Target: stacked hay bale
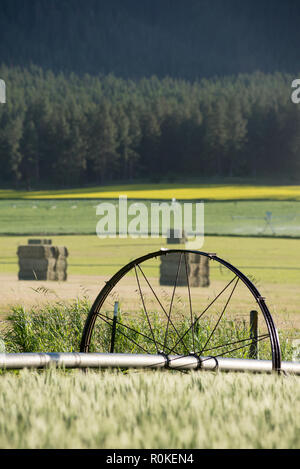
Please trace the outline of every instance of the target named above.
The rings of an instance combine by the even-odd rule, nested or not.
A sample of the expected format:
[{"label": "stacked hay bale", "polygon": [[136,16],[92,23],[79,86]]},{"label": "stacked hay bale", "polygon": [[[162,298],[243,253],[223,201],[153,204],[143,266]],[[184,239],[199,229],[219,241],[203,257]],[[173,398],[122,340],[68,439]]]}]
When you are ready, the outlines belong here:
[{"label": "stacked hay bale", "polygon": [[[180,259],[180,253],[176,254],[168,255],[161,257],[160,271],[160,285],[173,286],[175,283],[177,272],[178,267]],[[179,271],[178,273],[177,286],[183,286],[187,285],[186,274],[186,269],[184,257],[182,255]]]},{"label": "stacked hay bale", "polygon": [[[177,286],[188,286],[187,278],[188,277],[190,287],[208,287],[210,283],[209,268],[209,258],[195,254],[189,253],[186,255],[187,267],[185,264],[184,254],[182,257],[178,275]],[[167,286],[173,286],[175,283],[180,257],[180,253],[176,254],[171,254],[161,257],[160,272],[160,285]]]},{"label": "stacked hay bale", "polygon": [[172,229],[170,229],[170,233],[168,238],[167,239],[167,244],[185,244],[185,243],[187,240],[184,232],[178,230]]},{"label": "stacked hay bale", "polygon": [[29,239],[28,242],[29,245],[50,245],[52,244],[52,240],[50,239]]},{"label": "stacked hay bale", "polygon": [[31,244],[19,246],[17,252],[19,260],[19,272],[18,276],[19,280],[41,280],[64,281],[67,279],[67,263],[66,259],[68,255],[67,247],[57,247],[47,244],[41,243],[39,244]]},{"label": "stacked hay bale", "polygon": [[60,281],[66,281],[67,279],[67,263],[68,251],[66,247],[56,247],[56,259],[55,272],[56,276],[55,280]]},{"label": "stacked hay bale", "polygon": [[209,258],[204,256],[196,255],[198,254],[189,253],[189,282],[191,287],[208,287],[210,283],[209,270]]}]

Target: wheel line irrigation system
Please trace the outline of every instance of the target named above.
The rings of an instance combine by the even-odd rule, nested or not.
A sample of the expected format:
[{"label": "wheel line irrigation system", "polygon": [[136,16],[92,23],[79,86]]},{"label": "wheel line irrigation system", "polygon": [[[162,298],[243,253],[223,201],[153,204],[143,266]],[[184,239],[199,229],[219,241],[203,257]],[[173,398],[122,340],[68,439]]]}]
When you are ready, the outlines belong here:
[{"label": "wheel line irrigation system", "polygon": [[[269,373],[274,372],[271,361],[266,360],[226,358],[186,356],[175,356],[144,354],[127,354],[81,353],[30,353],[8,354],[0,354],[0,368],[5,370],[26,368],[31,369],[40,369],[52,367],[59,368],[88,369],[86,368],[103,369],[112,368],[125,369],[129,368],[142,369],[161,369],[166,368],[170,370],[186,371],[191,370],[239,372]],[[280,371],[285,374],[289,374],[300,375],[300,362],[282,362]]]},{"label": "wheel line irrigation system", "polygon": [[[164,369],[183,371],[195,370],[212,371],[268,373],[278,373],[300,375],[300,362],[282,362],[278,334],[271,315],[263,298],[251,281],[234,266],[212,254],[197,251],[160,249],[160,251],[150,253],[131,262],[118,271],[103,288],[93,304],[85,324],[81,340],[80,353],[0,353],[0,369],[8,370],[25,368],[32,369],[40,369],[52,367],[58,368],[101,369],[113,368],[122,369],[134,368],[139,369]],[[142,271],[140,264],[150,259],[174,255],[180,255],[178,266],[173,266],[177,271],[169,314],[166,313],[168,319],[164,347],[166,343],[168,326],[171,320],[172,303],[176,288],[182,256],[186,265],[186,273],[189,296],[191,292],[188,279],[186,256],[190,255],[203,256],[219,263],[233,273],[235,277],[210,304],[211,306],[214,302],[226,288],[236,280],[234,287],[214,329],[201,352],[189,351],[184,355],[176,350],[172,355],[175,346],[168,352],[159,350],[154,335],[152,339],[156,346],[156,353],[146,352],[137,354],[131,353],[112,353],[116,324],[124,325],[113,319],[110,353],[90,353],[90,343],[96,320],[102,316],[100,312],[104,302],[121,279],[129,272],[134,270],[137,275],[137,267]],[[250,355],[248,359],[225,357],[220,354],[216,356],[202,356],[207,344],[218,326],[239,280],[248,288],[255,300],[268,328],[268,333],[263,338],[269,337],[272,355],[272,360],[260,360]],[[191,320],[191,327],[180,338],[176,346],[191,329],[194,337],[194,327],[196,323],[210,307],[209,305],[196,320]],[[221,345],[223,347],[251,340],[256,346],[260,337],[250,338]],[[149,319],[142,292],[139,287],[142,302],[148,321]],[[251,346],[251,342],[228,352]],[[191,298],[189,299],[191,318],[193,313]],[[144,337],[145,335],[135,330],[130,329]],[[155,295],[157,300],[161,305],[159,298]],[[154,294],[153,287],[149,284]],[[133,344],[138,345],[133,339]],[[219,350],[220,346],[214,348]],[[151,323],[149,325],[152,332]]]}]

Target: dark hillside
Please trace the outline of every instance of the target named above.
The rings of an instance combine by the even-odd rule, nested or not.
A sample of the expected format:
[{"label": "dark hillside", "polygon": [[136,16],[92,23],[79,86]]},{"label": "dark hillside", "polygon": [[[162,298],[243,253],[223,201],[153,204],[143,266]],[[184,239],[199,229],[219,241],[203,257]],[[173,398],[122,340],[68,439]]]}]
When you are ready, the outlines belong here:
[{"label": "dark hillside", "polygon": [[299,0],[186,0],[0,0],[0,64],[27,66],[32,63],[54,71],[73,71],[79,74],[113,73],[124,78],[137,78],[154,75],[190,79],[252,72],[258,70],[268,73],[276,71],[294,73],[299,69],[300,5]]}]

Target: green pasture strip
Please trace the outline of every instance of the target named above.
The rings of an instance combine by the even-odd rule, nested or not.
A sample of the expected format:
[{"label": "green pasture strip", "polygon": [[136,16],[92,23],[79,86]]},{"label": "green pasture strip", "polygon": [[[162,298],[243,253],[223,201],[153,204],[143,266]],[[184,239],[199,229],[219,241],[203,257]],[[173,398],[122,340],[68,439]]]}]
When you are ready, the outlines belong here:
[{"label": "green pasture strip", "polygon": [[78,199],[82,198],[89,199],[107,198],[106,199],[116,198],[120,195],[126,195],[132,199],[163,199],[165,200],[175,198],[179,200],[300,200],[300,185],[266,185],[234,184],[174,184],[131,184],[125,185],[93,187],[61,190],[33,191],[0,190],[0,198],[5,199]]},{"label": "green pasture strip", "polygon": [[[41,201],[23,200],[0,200],[0,235],[33,235],[40,236],[78,234],[96,234],[96,225],[102,217],[95,212],[101,200],[45,200]],[[296,237],[300,237],[300,202],[280,201],[248,201],[222,202],[206,202],[204,206],[205,222],[205,235],[212,235]],[[151,232],[151,200],[142,200],[148,210],[148,231]],[[117,226],[118,228],[118,199],[106,200],[116,208]],[[136,201],[128,201],[128,207],[132,206]],[[128,216],[128,223],[136,216]]]},{"label": "green pasture strip", "polygon": [[299,421],[300,404],[299,378],[279,376],[193,372],[188,374],[174,373],[168,371],[132,372],[125,374],[118,372],[73,371],[68,373],[52,370],[41,372],[24,370],[17,374],[5,373],[0,379],[0,448],[5,449],[110,449],[114,452],[113,448],[126,449],[222,449],[298,449],[300,444]]},{"label": "green pasture strip", "polygon": [[[66,246],[69,252],[68,263],[68,275],[111,275],[123,266],[135,258],[158,250],[165,245],[165,240],[157,239],[156,240],[146,239],[99,239],[96,235],[92,236],[57,236],[51,237],[53,245],[62,246]],[[17,250],[19,245],[27,244],[28,237],[14,237],[0,237],[0,272],[5,273],[18,272],[18,263]],[[152,275],[156,276],[159,272],[154,270]]]}]

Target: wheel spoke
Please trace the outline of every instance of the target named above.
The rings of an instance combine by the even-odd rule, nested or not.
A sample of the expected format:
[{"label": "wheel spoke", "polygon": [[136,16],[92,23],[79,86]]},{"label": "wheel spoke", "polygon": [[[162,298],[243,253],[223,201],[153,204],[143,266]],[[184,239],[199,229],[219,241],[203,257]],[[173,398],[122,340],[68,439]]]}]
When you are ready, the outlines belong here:
[{"label": "wheel spoke", "polygon": [[180,256],[176,274],[175,282],[172,295],[169,311],[167,324],[165,333],[164,344],[164,351],[166,347],[166,345],[167,339],[169,326],[172,310],[175,293],[176,288],[178,280],[179,272],[181,264],[182,257],[182,253],[181,252]]},{"label": "wheel spoke", "polygon": [[145,304],[144,299],[141,288],[140,283],[138,276],[137,269],[136,271],[136,266],[134,266],[135,273],[138,286],[143,306],[144,311],[146,315],[147,319],[150,329],[153,340],[154,341],[157,353],[159,352],[159,351],[155,337],[150,320],[148,314]]},{"label": "wheel spoke", "polygon": [[[131,338],[129,337],[121,331],[117,331],[125,337],[130,341],[134,343],[135,345],[141,349],[147,354],[151,353],[149,351],[145,349]],[[98,316],[101,316],[101,319],[111,327],[113,327],[113,325],[109,322],[105,316],[100,313],[97,313]],[[150,338],[149,340],[151,340]]]},{"label": "wheel spoke", "polygon": [[[129,330],[130,331],[135,333],[148,340],[153,343],[155,343],[153,339],[150,337],[146,335],[141,332],[136,330],[125,324],[117,320],[115,323],[120,326]],[[106,316],[101,313],[97,313],[97,315],[102,319],[106,321],[104,322],[111,321],[113,325],[113,319]],[[164,346],[158,341],[155,342],[162,347]],[[110,322],[109,325],[111,325]],[[169,351],[171,350],[169,349],[168,349]]]},{"label": "wheel spoke", "polygon": [[[210,351],[226,347],[240,343],[248,341],[251,341],[251,343],[244,345],[248,347],[249,347],[252,345],[252,341],[254,341],[253,337],[248,337],[250,338],[243,339],[228,343],[219,345],[211,348],[209,349],[203,349],[201,353],[196,353],[199,355],[202,353],[206,352],[210,352]],[[259,339],[264,339],[271,336],[268,335],[270,334],[266,334],[259,336],[254,340]]]},{"label": "wheel spoke", "polygon": [[[201,360],[202,362],[207,361],[213,358],[217,358],[227,354],[250,346],[250,344],[246,344],[240,347],[236,348],[235,348],[220,354],[207,357],[206,357]],[[191,356],[191,354],[187,354],[189,355],[180,355],[174,358],[170,359],[170,362],[174,362],[181,359]],[[260,336],[254,341],[257,342],[262,341],[270,337],[269,333],[264,335]],[[239,341],[226,344],[225,346],[234,345],[234,344],[249,340],[253,341],[253,338],[247,338],[249,339],[244,339]],[[221,346],[215,347],[205,351],[209,351],[214,349],[223,347],[223,346],[222,344]],[[199,354],[195,354],[199,356],[201,355]],[[158,362],[160,363],[158,364],[162,363],[164,362]]]},{"label": "wheel spoke", "polygon": [[195,351],[195,341],[194,332],[193,317],[192,306],[191,295],[189,279],[188,270],[187,264],[186,253],[184,253],[185,264],[186,276],[188,289],[189,303],[190,310],[190,314],[192,329],[192,335],[193,351]]},{"label": "wheel spoke", "polygon": [[[212,358],[217,358],[233,352],[239,350],[243,349],[244,348],[249,347],[249,344],[247,344],[240,347],[236,348],[235,348],[225,352],[218,355],[214,355],[213,357],[208,357],[203,359],[203,361],[206,361]],[[261,337],[254,340],[252,338],[252,341],[257,343],[263,340],[264,340],[269,337],[269,334],[264,335],[266,336],[259,336]]]},{"label": "wheel spoke", "polygon": [[232,297],[237,285],[239,281],[239,278],[237,278],[237,279],[232,290],[226,303],[218,320],[214,328],[206,342],[203,348],[200,353],[201,356],[203,351],[204,350],[210,341],[219,324],[221,320],[224,315],[228,305]]},{"label": "wheel spoke", "polygon": [[[176,327],[171,319],[168,314],[166,310],[159,299],[152,286],[148,279],[144,273],[140,265],[137,265],[144,278],[148,285],[163,311],[167,319],[168,318],[170,321],[170,323],[173,328],[179,339],[181,339],[181,337]],[[189,351],[187,346],[186,345],[183,340],[181,340],[177,343],[182,343],[187,352]]]},{"label": "wheel spoke", "polygon": [[[109,333],[116,325],[119,338],[116,343],[120,353],[140,353],[161,355],[161,363],[168,367],[169,362],[194,355],[198,362],[224,356],[248,358],[258,358],[251,355],[251,346],[261,341],[270,341],[272,360],[272,370],[280,370],[281,360],[280,346],[275,325],[267,306],[253,283],[233,265],[214,254],[180,249],[171,249],[166,251],[162,250],[143,255],[123,266],[103,287],[92,306],[85,324],[79,350],[88,352],[97,317],[106,325],[99,329],[95,338],[95,345],[99,345],[99,351],[109,348]],[[190,274],[189,259],[190,253],[211,258],[231,273],[233,278],[219,290],[214,288],[214,293],[208,295],[208,300],[202,294],[195,300],[192,296],[194,292]],[[236,302],[232,298],[237,289],[239,280],[249,291],[259,307],[268,329],[259,336],[253,337],[250,330],[228,321],[229,330],[223,330],[223,325],[227,328],[227,317],[234,313],[233,306]],[[103,308],[109,295],[119,294],[123,299],[122,288],[119,292],[114,289],[129,272],[134,270],[137,286],[134,287],[135,282],[134,278],[129,282],[140,306],[137,309],[140,319],[126,314],[122,317],[113,319]],[[148,279],[143,271],[143,263],[151,259],[159,258],[170,255],[173,286],[166,290],[151,285],[152,279]],[[124,299],[130,306],[133,296],[128,296],[126,287]],[[268,352],[262,346],[261,359]],[[181,301],[181,292],[185,295],[185,302]],[[190,360],[191,366],[194,367],[195,360]],[[185,290],[180,288],[183,279]],[[175,368],[180,369],[180,360]],[[198,303],[203,305],[195,310]],[[222,301],[217,300],[223,295]],[[185,268],[185,275],[181,270]]]},{"label": "wheel spoke", "polygon": [[178,344],[188,333],[199,321],[208,310],[216,301],[226,290],[234,281],[237,277],[236,275],[223,289],[214,299],[204,310],[193,322],[191,326],[185,332],[180,338],[179,340],[171,350],[171,352],[173,352],[177,346]]}]

